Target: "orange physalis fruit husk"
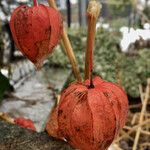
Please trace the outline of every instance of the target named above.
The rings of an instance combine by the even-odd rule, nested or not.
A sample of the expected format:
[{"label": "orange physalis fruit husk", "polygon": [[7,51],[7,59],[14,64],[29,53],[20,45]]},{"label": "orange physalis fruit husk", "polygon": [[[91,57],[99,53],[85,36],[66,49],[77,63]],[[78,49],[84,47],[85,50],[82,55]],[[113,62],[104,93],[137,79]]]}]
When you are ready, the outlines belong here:
[{"label": "orange physalis fruit husk", "polygon": [[15,118],[14,122],[16,122],[14,123],[24,128],[30,129],[31,130],[36,131],[36,129],[32,120],[24,118],[25,117],[18,117],[20,118]]},{"label": "orange physalis fruit husk", "polygon": [[33,7],[23,6],[21,6],[14,10],[12,14],[10,22],[10,26],[14,41],[15,41],[17,47],[29,60],[35,64],[37,68],[41,67],[43,63],[43,61],[48,55],[52,53],[54,48],[58,43],[61,37],[62,31],[62,19],[60,13],[56,10],[52,8],[45,6],[41,4],[39,5],[35,4]]},{"label": "orange physalis fruit husk", "polygon": [[128,105],[128,100],[126,94],[122,88],[115,84],[103,80],[99,77],[95,77],[93,80],[94,88],[89,88],[90,81],[88,80],[82,83],[73,83],[62,93],[60,102],[58,106],[54,109],[48,121],[46,129],[50,135],[61,139],[65,139],[74,147],[83,150],[106,150],[110,146],[114,139],[118,134],[120,130],[125,124],[126,119],[127,115]]}]

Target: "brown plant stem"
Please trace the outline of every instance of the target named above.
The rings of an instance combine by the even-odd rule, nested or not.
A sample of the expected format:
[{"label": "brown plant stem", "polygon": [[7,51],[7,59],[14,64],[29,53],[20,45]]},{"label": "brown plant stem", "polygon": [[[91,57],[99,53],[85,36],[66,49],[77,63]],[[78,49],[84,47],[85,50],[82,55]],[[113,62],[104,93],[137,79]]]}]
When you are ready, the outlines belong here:
[{"label": "brown plant stem", "polygon": [[9,116],[8,114],[1,112],[0,113],[0,119],[7,121],[8,123],[15,124],[14,119]]},{"label": "brown plant stem", "polygon": [[87,80],[85,79],[90,79],[90,86],[92,87],[94,86],[92,80],[93,64],[93,51],[95,39],[96,27],[96,25],[97,19],[100,13],[101,7],[101,5],[95,0],[91,0],[89,3],[87,11],[88,23],[88,29],[87,42],[87,46],[85,54],[85,78],[83,79]]},{"label": "brown plant stem", "polygon": [[[150,132],[149,131],[141,130],[141,132],[142,134],[150,136]],[[125,126],[124,129],[129,130],[133,129],[132,128],[128,126]],[[126,135],[126,132],[125,133]]]},{"label": "brown plant stem", "polygon": [[38,4],[37,0],[33,0],[33,4],[34,6],[38,6]]},{"label": "brown plant stem", "polygon": [[[71,45],[71,43],[68,37],[67,32],[65,28],[63,28],[62,41],[60,42],[64,45],[63,46],[65,49],[66,54],[68,57],[72,66],[72,69],[75,76],[78,81],[82,81],[82,80],[79,69],[77,61],[74,54],[73,49]],[[59,9],[57,8],[55,0],[48,0],[49,6],[50,6],[56,9],[57,10]]]}]

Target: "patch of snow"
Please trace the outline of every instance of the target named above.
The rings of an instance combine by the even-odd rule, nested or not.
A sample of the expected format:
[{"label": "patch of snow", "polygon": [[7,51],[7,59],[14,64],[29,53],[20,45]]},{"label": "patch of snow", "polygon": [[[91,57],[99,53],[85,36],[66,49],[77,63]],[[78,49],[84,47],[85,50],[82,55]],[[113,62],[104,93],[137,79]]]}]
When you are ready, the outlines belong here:
[{"label": "patch of snow", "polygon": [[115,148],[111,146],[107,149],[110,150],[115,150],[117,149],[113,149]]},{"label": "patch of snow", "polygon": [[106,30],[110,29],[110,24],[106,23],[104,23],[98,22],[96,25],[96,29],[99,28],[103,27],[101,28],[106,29],[108,29]]},{"label": "patch of snow", "polygon": [[8,77],[8,70],[6,69],[1,69],[1,73],[5,76]]},{"label": "patch of snow", "polygon": [[150,29],[147,29],[148,27],[148,25],[144,25],[146,26],[146,29],[138,29],[131,28],[129,29],[128,27],[124,27],[120,28],[120,32],[122,33],[122,38],[120,43],[122,51],[125,52],[127,52],[130,45],[130,44],[135,43],[135,41],[140,39],[141,38],[144,40],[149,40],[150,38]]},{"label": "patch of snow", "polygon": [[149,23],[145,23],[144,25],[144,29],[150,29],[150,24]]}]

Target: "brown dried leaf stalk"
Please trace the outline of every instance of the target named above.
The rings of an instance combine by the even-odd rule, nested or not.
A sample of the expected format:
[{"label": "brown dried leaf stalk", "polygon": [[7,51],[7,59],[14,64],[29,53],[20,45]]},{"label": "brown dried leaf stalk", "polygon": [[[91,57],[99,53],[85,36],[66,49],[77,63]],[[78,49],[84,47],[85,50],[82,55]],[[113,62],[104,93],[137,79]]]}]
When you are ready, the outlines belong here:
[{"label": "brown dried leaf stalk", "polygon": [[[150,94],[150,79],[148,79],[147,82],[147,86],[146,90],[145,99],[144,99],[142,108],[141,113],[139,120],[139,124],[141,124],[142,123],[144,118],[144,114],[146,110],[146,108]],[[142,128],[140,126],[137,130],[135,139],[133,147],[133,150],[136,150],[137,148],[137,146],[139,139],[141,131]]]},{"label": "brown dried leaf stalk", "polygon": [[[63,46],[65,49],[66,54],[68,57],[72,66],[73,71],[75,76],[78,81],[81,81],[82,80],[79,69],[77,61],[74,54],[73,49],[71,45],[71,43],[68,37],[67,32],[65,28],[63,28],[62,40]],[[49,6],[54,7],[52,8],[58,9],[56,5],[56,4],[55,0],[48,0]]]},{"label": "brown dried leaf stalk", "polygon": [[0,119],[4,120],[9,123],[14,124],[14,119],[9,116],[8,114],[1,112],[0,113]]},{"label": "brown dried leaf stalk", "polygon": [[127,135],[129,135],[136,131],[138,128],[143,126],[149,123],[150,123],[150,119],[149,119],[145,121],[144,121],[141,123],[131,128],[132,129],[128,131],[127,134],[121,136],[114,141],[117,142],[118,142],[127,137]]},{"label": "brown dried leaf stalk", "polygon": [[[141,130],[141,132],[142,134],[150,136],[150,132],[149,131]],[[133,127],[125,126],[124,129],[129,130],[133,129],[131,128]],[[125,132],[124,134],[126,134]],[[128,134],[127,136],[129,136]]]},{"label": "brown dried leaf stalk", "polygon": [[93,51],[92,53],[94,46],[95,39],[96,25],[97,19],[100,13],[101,7],[100,3],[95,0],[91,0],[89,3],[88,10],[87,8],[88,24],[88,29],[87,42],[87,46],[85,54],[85,80],[90,78],[91,69],[93,68],[92,59],[92,55]]}]

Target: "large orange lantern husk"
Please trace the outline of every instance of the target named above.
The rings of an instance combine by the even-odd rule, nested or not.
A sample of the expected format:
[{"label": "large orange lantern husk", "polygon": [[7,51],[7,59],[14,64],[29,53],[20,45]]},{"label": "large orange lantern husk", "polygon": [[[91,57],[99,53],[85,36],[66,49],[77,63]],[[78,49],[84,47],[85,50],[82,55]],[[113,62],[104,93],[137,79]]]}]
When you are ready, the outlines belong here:
[{"label": "large orange lantern husk", "polygon": [[89,88],[89,79],[83,83],[73,83],[62,93],[60,102],[58,106],[54,109],[47,124],[47,130],[50,135],[61,139],[65,139],[74,147],[83,150],[107,150],[110,145],[120,130],[124,125],[126,120],[128,107],[128,100],[126,95],[123,89],[117,85],[103,80],[99,77],[95,77],[93,81],[94,85],[94,88]]},{"label": "large orange lantern husk", "polygon": [[21,52],[31,61],[38,67],[41,67],[44,59],[51,53],[53,52],[53,48],[57,45],[61,37],[62,31],[62,19],[60,13],[56,10],[52,8],[42,5],[43,4],[37,5],[37,4],[32,7],[24,6],[22,6],[18,7],[13,13],[11,17],[10,24],[10,26],[14,41],[15,41],[16,45]]}]

